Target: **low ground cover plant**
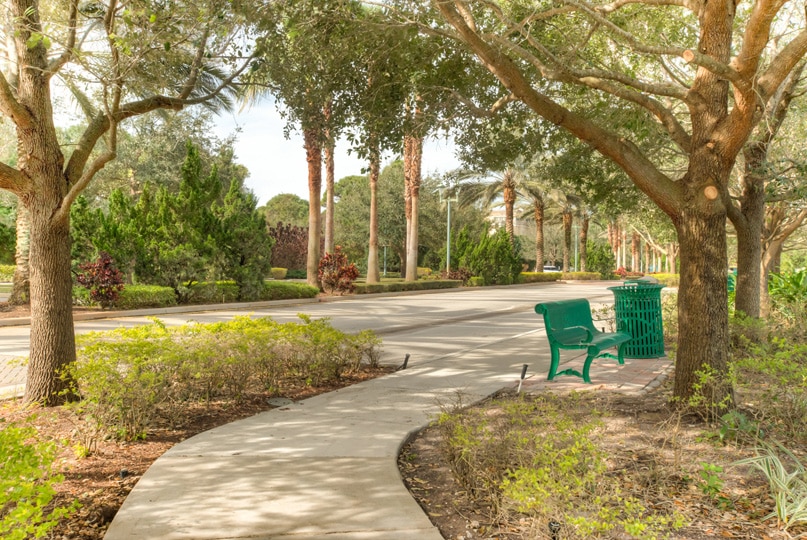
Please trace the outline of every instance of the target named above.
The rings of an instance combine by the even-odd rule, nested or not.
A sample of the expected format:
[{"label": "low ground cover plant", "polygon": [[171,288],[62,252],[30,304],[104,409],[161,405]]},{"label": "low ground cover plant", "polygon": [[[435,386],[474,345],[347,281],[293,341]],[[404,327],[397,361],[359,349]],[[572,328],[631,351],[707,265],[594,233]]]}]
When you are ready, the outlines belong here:
[{"label": "low ground cover plant", "polygon": [[230,322],[210,324],[191,324],[170,329],[157,319],[151,325],[83,335],[78,337],[78,360],[71,368],[70,377],[77,382],[75,391],[82,399],[72,406],[86,433],[91,434],[83,445],[91,451],[91,436],[112,436],[125,440],[145,438],[156,423],[170,423],[181,416],[188,404],[209,402],[214,399],[240,400],[252,393],[280,394],[287,385],[320,385],[337,380],[345,374],[359,369],[364,364],[377,365],[380,341],[370,330],[353,335],[336,330],[327,319],[314,320],[302,315],[300,323],[279,323],[267,318],[240,317]]},{"label": "low ground cover plant", "polygon": [[30,538],[43,538],[61,519],[75,509],[75,505],[54,507],[50,504],[55,494],[55,485],[62,480],[62,476],[52,474],[56,450],[56,445],[52,442],[37,441],[37,433],[33,428],[7,425],[0,429],[0,507],[0,538],[7,540],[26,540]]}]

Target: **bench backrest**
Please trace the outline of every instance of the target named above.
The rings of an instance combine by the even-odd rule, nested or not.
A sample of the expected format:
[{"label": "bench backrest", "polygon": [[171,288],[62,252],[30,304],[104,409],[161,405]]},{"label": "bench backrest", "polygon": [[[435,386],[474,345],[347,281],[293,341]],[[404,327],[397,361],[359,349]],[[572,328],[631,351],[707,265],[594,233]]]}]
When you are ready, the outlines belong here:
[{"label": "bench backrest", "polygon": [[586,336],[586,332],[579,329],[573,329],[573,327],[583,327],[589,329],[593,335],[598,333],[592,322],[590,305],[587,299],[571,299],[558,301],[540,303],[535,306],[536,313],[543,315],[547,334],[551,339],[555,339],[563,343],[577,341]]}]

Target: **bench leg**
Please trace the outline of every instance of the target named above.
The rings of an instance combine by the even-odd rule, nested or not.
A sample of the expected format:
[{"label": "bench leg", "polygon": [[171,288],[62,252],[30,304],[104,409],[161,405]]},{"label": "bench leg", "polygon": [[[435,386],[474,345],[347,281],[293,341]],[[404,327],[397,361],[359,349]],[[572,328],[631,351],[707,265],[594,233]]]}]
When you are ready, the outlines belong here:
[{"label": "bench leg", "polygon": [[624,365],[624,350],[628,343],[629,342],[623,342],[623,343],[619,345],[618,350],[618,358],[617,358],[620,365]]},{"label": "bench leg", "polygon": [[590,347],[586,358],[584,364],[582,375],[582,377],[585,383],[591,383],[589,372],[592,361],[597,357],[600,351],[598,349]]},{"label": "bench leg", "polygon": [[553,380],[557,373],[559,362],[560,356],[559,349],[555,347],[551,347],[551,360],[550,367],[548,375],[547,380]]}]

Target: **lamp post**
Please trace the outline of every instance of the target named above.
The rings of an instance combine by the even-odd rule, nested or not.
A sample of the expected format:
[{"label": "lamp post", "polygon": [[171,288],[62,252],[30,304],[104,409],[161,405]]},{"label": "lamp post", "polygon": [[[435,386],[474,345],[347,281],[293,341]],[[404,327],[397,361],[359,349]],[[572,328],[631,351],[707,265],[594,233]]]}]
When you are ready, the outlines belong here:
[{"label": "lamp post", "polygon": [[455,193],[453,197],[449,197],[449,188],[445,188],[444,190],[439,191],[440,201],[441,205],[444,201],[447,205],[447,230],[446,263],[446,271],[447,275],[450,274],[450,254],[451,232],[450,226],[451,222],[451,202],[458,202],[458,189]]}]

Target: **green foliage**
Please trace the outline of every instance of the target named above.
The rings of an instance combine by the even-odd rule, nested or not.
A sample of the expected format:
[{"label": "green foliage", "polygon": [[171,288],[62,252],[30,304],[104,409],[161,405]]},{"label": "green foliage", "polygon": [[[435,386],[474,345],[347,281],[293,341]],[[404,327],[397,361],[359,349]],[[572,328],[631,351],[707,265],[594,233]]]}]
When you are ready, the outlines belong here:
[{"label": "green foliage", "polygon": [[[733,465],[749,465],[761,472],[769,483],[771,494],[775,502],[775,511],[764,519],[776,518],[779,524],[786,530],[793,526],[807,524],[807,471],[805,467],[797,457],[783,446],[773,447],[768,444],[757,449],[757,455],[749,458],[737,461]],[[794,468],[788,471],[787,461]]]},{"label": "green foliage", "polygon": [[517,237],[512,244],[509,237],[504,229],[499,229],[491,235],[486,231],[482,233],[476,243],[471,244],[469,236],[461,233],[458,242],[458,266],[468,268],[474,276],[481,278],[484,285],[492,285],[497,284],[504,285],[516,283],[522,268],[521,260],[518,254],[519,250]]},{"label": "green foliage", "polygon": [[618,475],[609,470],[607,456],[598,443],[598,431],[601,425],[596,411],[583,418],[570,412],[569,400],[581,399],[578,394],[567,396],[544,395],[528,399],[497,400],[485,408],[458,412],[445,410],[436,421],[442,434],[443,446],[453,473],[465,490],[482,504],[490,506],[494,515],[512,511],[534,517],[541,522],[556,520],[565,524],[564,538],[589,538],[600,535],[619,536],[626,533],[636,538],[657,538],[665,536],[683,525],[683,519],[675,513],[666,514],[658,509],[651,509],[635,497],[623,495]]},{"label": "green foliage", "polygon": [[235,178],[225,185],[214,164],[206,175],[198,148],[188,142],[178,190],[172,191],[164,186],[154,189],[146,184],[136,200],[132,200],[119,189],[110,193],[108,211],[91,210],[85,200],[79,199],[71,210],[72,234],[74,241],[74,257],[100,251],[107,251],[119,265],[129,281],[173,287],[179,302],[187,301],[188,285],[204,280],[228,278],[237,282],[239,300],[257,299],[261,293],[263,280],[270,268],[269,259],[272,243],[266,232],[264,219],[255,209],[255,196],[244,189],[242,181]]},{"label": "green foliage", "polygon": [[264,216],[267,223],[273,226],[281,224],[303,228],[307,228],[309,215],[309,205],[307,201],[294,194],[278,194],[272,198],[262,207],[258,209]]},{"label": "green foliage", "polygon": [[794,441],[801,444],[807,442],[807,343],[791,343],[781,338],[771,338],[771,342],[750,345],[745,356],[735,360],[734,365],[738,373],[738,386],[755,393],[755,406],[759,417],[765,419],[764,428],[783,440]]},{"label": "green foliage", "polygon": [[326,253],[319,262],[318,273],[318,278],[324,291],[328,294],[338,293],[342,294],[354,291],[354,283],[360,274],[354,263],[349,263],[347,257],[341,250],[341,246],[335,246],[335,253]]},{"label": "green foliage", "polygon": [[272,267],[270,273],[272,279],[281,280],[286,279],[287,270],[286,268]]},{"label": "green foliage", "polygon": [[[0,264],[5,265],[13,265],[15,261],[16,235],[16,209],[9,206],[0,205]],[[0,281],[5,281],[1,274]]]},{"label": "green foliage", "polygon": [[239,400],[250,393],[270,391],[275,394],[290,385],[317,385],[326,384],[360,368],[363,362],[377,363],[379,339],[370,331],[349,335],[333,328],[327,319],[313,320],[301,315],[302,323],[278,323],[268,318],[254,319],[243,317],[224,323],[187,325],[170,329],[157,320],[150,325],[78,336],[78,361],[68,368],[82,401],[70,405],[85,422],[88,431],[130,440],[144,438],[156,422],[170,422],[182,416],[186,404],[215,399]]},{"label": "green foliage", "polygon": [[37,442],[35,429],[23,428],[10,424],[0,429],[0,507],[0,537],[6,540],[26,540],[30,538],[44,538],[59,520],[75,510],[76,504],[65,507],[53,508],[50,504],[56,492],[55,485],[63,480],[61,476],[51,474],[56,453],[55,445],[50,442]]},{"label": "green foliage", "polygon": [[793,323],[804,317],[807,303],[807,270],[804,269],[787,274],[771,274],[769,280],[769,291],[773,309],[787,322]]},{"label": "green foliage", "polygon": [[719,374],[712,366],[706,365],[696,372],[696,381],[693,385],[693,392],[686,404],[691,411],[710,421],[718,419],[729,410],[732,405],[731,400],[731,392],[727,392],[726,388],[731,386],[730,375]]},{"label": "green foliage", "polygon": [[605,242],[595,241],[589,240],[586,245],[586,271],[599,273],[603,279],[611,279],[616,268],[616,260],[609,244]]},{"label": "green foliage", "polygon": [[355,290],[356,294],[364,294],[388,292],[413,291],[443,289],[460,287],[463,283],[459,280],[421,280],[413,282],[384,282],[372,284],[360,283],[355,283]]},{"label": "green foliage", "polygon": [[531,283],[544,282],[557,281],[561,279],[561,272],[521,272],[518,281],[520,283]]},{"label": "green foliage", "polygon": [[651,274],[653,278],[657,279],[659,282],[667,287],[678,287],[680,282],[680,278],[679,274],[653,273],[655,274]]},{"label": "green foliage", "polygon": [[298,299],[303,298],[315,298],[320,292],[318,288],[304,283],[287,282],[279,281],[266,281],[260,299],[265,301],[270,300]]},{"label": "green foliage", "polygon": [[16,267],[15,265],[8,265],[4,264],[0,266],[0,282],[11,282],[13,279],[13,277]]},{"label": "green foliage", "polygon": [[169,307],[177,304],[176,296],[172,288],[153,285],[129,285],[121,292],[117,306],[121,309],[136,309],[152,307]]},{"label": "green foliage", "polygon": [[600,274],[596,272],[562,272],[562,279],[567,280],[598,280],[602,279]]}]

